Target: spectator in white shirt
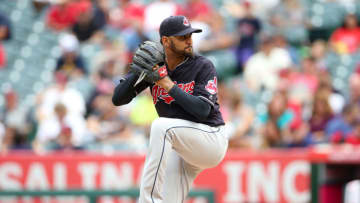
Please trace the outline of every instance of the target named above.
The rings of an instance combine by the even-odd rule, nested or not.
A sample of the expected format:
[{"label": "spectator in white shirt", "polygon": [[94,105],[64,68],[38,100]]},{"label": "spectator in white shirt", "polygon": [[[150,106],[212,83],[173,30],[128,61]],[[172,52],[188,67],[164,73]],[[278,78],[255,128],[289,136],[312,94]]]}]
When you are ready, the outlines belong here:
[{"label": "spectator in white shirt", "polygon": [[145,31],[150,39],[157,40],[158,36],[158,30],[160,26],[160,23],[166,18],[170,16],[173,16],[181,14],[181,8],[179,4],[178,4],[172,0],[158,0],[151,3],[145,8],[144,15],[144,25]]},{"label": "spectator in white shirt", "polygon": [[[75,89],[68,86],[67,83],[67,77],[61,72],[57,72],[55,76],[56,83],[52,86],[51,86],[40,95],[38,97],[38,106],[36,110],[37,121],[39,125],[39,129],[37,133],[37,140],[46,140],[54,138],[55,134],[54,133],[59,128],[53,123],[57,120],[56,116],[55,107],[60,103],[66,107],[66,114],[68,118],[64,119],[70,123],[77,126],[73,133],[74,135],[74,144],[78,145],[82,143],[83,134],[85,133],[81,124],[86,122],[84,117],[86,109],[85,101],[83,97],[80,92]],[[49,127],[51,123],[55,126]],[[77,130],[79,131],[77,134]]]},{"label": "spectator in white shirt", "polygon": [[281,70],[288,68],[292,65],[291,58],[289,54],[285,49],[281,48],[275,47],[272,37],[267,37],[262,44],[261,50],[249,58],[245,66],[244,77],[245,81],[252,91],[256,92],[263,88],[271,90],[276,90],[279,80],[278,75]]},{"label": "spectator in white shirt", "polygon": [[57,103],[54,108],[55,113],[49,118],[45,120],[41,123],[37,132],[36,139],[37,144],[38,148],[35,150],[42,150],[52,144],[55,149],[64,148],[70,148],[81,147],[84,143],[84,138],[86,134],[86,123],[84,118],[72,116],[68,114],[67,109],[65,105],[61,103]]}]

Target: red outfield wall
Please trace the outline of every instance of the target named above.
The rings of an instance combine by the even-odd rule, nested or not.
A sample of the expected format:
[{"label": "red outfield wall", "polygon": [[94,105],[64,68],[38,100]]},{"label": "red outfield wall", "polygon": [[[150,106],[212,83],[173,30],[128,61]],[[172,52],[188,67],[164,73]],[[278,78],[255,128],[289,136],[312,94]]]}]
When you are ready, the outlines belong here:
[{"label": "red outfield wall", "polygon": [[[196,179],[194,187],[213,189],[216,193],[217,203],[266,202],[308,202],[310,198],[310,164],[307,158],[307,151],[300,150],[288,151],[271,150],[262,152],[244,151],[229,152],[223,162],[215,168],[206,170]],[[121,153],[109,155],[86,153],[58,153],[39,156],[29,153],[17,152],[4,156],[0,156],[0,189],[66,189],[71,188],[98,189],[121,189],[138,186],[144,159],[144,154],[131,154]]]}]

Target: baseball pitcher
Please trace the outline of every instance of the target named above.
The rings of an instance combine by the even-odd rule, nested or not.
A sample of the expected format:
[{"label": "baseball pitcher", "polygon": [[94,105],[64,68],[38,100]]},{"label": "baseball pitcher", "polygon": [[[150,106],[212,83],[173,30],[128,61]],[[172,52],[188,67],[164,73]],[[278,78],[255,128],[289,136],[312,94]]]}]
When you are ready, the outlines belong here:
[{"label": "baseball pitcher", "polygon": [[130,72],[123,78],[115,89],[112,100],[115,106],[127,104],[139,93],[149,87],[159,118],[152,122],[151,128],[149,148],[144,167],[140,188],[140,203],[182,203],[185,199],[194,180],[201,171],[208,168],[214,167],[220,163],[226,154],[228,144],[228,140],[224,130],[224,124],[217,100],[217,76],[213,63],[206,58],[193,53],[191,34],[200,32],[203,30],[192,28],[186,17],[182,16],[172,16],[165,19],[160,26],[160,43],[147,41],[140,45],[134,54],[133,60],[130,66]]}]

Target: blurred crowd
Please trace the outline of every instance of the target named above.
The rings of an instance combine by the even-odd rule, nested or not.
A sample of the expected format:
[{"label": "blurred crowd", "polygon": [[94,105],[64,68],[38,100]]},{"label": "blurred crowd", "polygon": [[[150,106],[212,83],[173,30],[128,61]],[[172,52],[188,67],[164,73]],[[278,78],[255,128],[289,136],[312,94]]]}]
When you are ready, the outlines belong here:
[{"label": "blurred crowd", "polygon": [[[171,15],[186,15],[194,27],[202,28],[203,33],[193,35],[193,45],[196,52],[209,58],[215,65],[219,74],[218,93],[219,101],[230,139],[230,148],[245,149],[255,149],[305,147],[324,144],[360,144],[360,37],[360,3],[354,0],[180,0],[33,0],[32,5],[34,10],[42,15],[47,30],[58,37],[58,45],[62,53],[54,65],[51,85],[36,93],[36,102],[28,109],[21,108],[18,92],[10,86],[3,89],[4,104],[0,112],[0,148],[3,153],[13,149],[31,149],[39,153],[53,150],[145,150],[147,145],[149,128],[153,119],[157,117],[150,92],[146,90],[128,105],[116,107],[111,104],[112,91],[121,77],[126,73],[134,51],[140,43],[146,40],[159,40],[158,29],[161,21]],[[4,41],[12,40],[12,22],[0,12],[0,70],[7,68],[6,51],[1,45]],[[94,51],[91,57],[83,57],[84,46]]]}]

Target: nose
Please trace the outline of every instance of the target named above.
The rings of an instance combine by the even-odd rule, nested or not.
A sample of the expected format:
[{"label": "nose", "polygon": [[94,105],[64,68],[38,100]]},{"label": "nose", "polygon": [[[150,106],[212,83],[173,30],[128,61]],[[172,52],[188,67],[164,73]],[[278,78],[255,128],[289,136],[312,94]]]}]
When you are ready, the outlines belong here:
[{"label": "nose", "polygon": [[186,44],[189,46],[193,45],[192,44],[192,40],[191,36],[186,39]]}]

